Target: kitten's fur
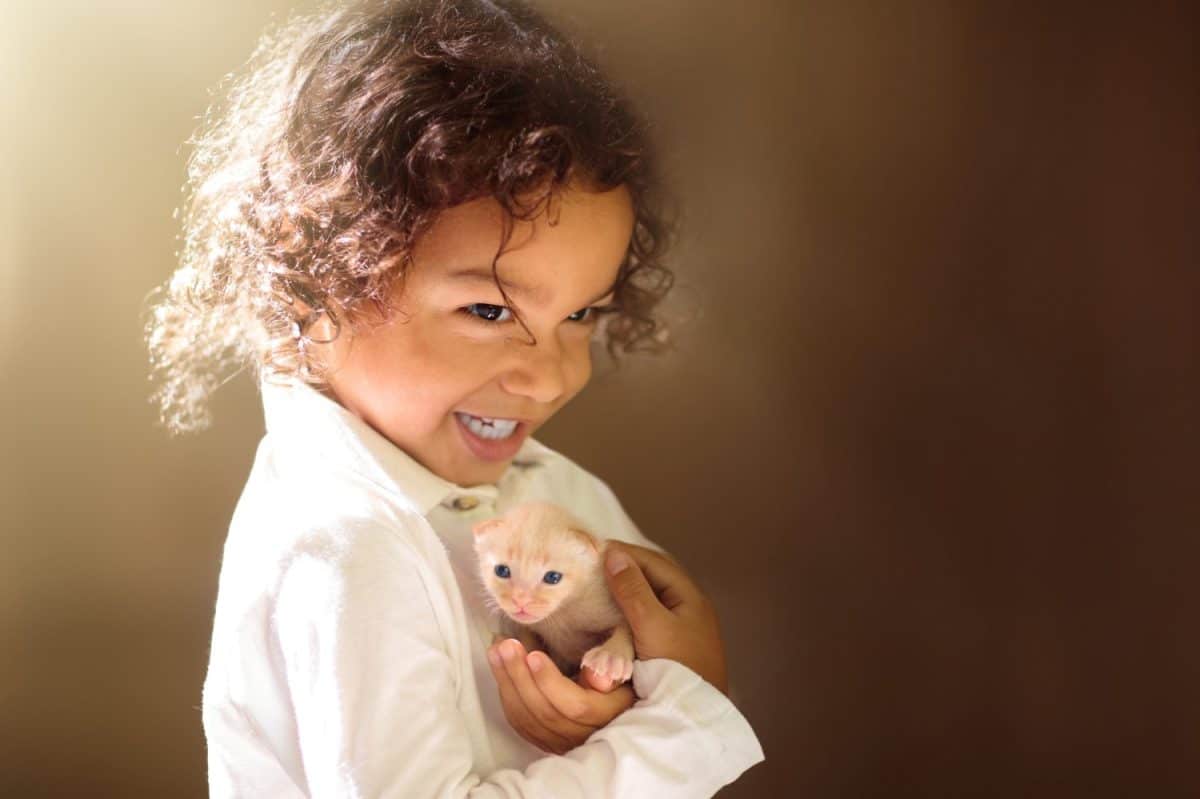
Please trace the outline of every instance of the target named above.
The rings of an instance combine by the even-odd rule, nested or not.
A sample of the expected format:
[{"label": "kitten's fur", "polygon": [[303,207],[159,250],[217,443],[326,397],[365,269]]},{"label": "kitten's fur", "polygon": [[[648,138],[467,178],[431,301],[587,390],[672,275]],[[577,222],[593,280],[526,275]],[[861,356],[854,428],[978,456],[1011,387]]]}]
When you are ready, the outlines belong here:
[{"label": "kitten's fur", "polygon": [[[609,591],[602,571],[604,543],[588,533],[580,522],[561,507],[545,502],[529,502],[513,507],[499,517],[480,522],[473,527],[481,579],[491,601],[500,611],[501,634],[519,639],[527,650],[544,649],[564,675],[572,675],[585,665],[618,683],[631,678],[634,655],[632,632]],[[544,576],[554,570],[562,575],[557,585],[544,582]],[[507,566],[510,573],[506,579],[496,575],[496,566]],[[529,616],[519,615],[521,603]]]}]

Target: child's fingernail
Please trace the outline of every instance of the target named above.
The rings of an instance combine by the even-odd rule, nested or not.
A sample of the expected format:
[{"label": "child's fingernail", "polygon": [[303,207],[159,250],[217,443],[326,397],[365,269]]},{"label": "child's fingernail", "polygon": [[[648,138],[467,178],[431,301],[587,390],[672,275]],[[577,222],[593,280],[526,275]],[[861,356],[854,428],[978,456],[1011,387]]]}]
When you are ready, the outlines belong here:
[{"label": "child's fingernail", "polygon": [[488,659],[492,665],[497,667],[500,666],[500,658],[498,654],[494,648],[488,648],[487,655]]},{"label": "child's fingernail", "polygon": [[607,569],[610,575],[615,575],[627,568],[630,564],[630,558],[622,552],[614,550],[607,555]]},{"label": "child's fingernail", "polygon": [[539,671],[543,667],[542,658],[535,653],[530,653],[526,659],[527,664],[530,670],[535,673]]}]

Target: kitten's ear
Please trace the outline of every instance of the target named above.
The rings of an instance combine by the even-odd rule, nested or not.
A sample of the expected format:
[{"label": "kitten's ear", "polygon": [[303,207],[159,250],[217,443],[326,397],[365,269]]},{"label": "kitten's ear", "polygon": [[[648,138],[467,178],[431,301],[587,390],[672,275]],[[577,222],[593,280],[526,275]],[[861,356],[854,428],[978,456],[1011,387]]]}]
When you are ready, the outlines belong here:
[{"label": "kitten's ear", "polygon": [[572,529],[569,531],[575,534],[575,538],[583,544],[583,552],[589,557],[598,559],[600,556],[600,551],[599,546],[595,538],[588,533],[577,529]]},{"label": "kitten's ear", "polygon": [[506,521],[501,518],[494,518],[479,522],[472,527],[472,531],[477,538],[483,535],[490,531],[503,527]]}]

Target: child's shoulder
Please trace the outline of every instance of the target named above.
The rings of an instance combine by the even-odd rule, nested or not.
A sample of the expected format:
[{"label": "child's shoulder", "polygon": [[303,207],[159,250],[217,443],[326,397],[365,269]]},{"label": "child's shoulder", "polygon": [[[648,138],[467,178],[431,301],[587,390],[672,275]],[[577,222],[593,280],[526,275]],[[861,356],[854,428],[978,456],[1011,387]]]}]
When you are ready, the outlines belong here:
[{"label": "child's shoulder", "polygon": [[[606,481],[567,455],[530,437],[521,451],[529,454],[538,467],[533,471],[535,487],[551,491],[562,499],[589,499],[612,502],[617,499]],[[516,468],[521,468],[520,463],[515,461]]]},{"label": "child's shoulder", "polygon": [[526,493],[526,498],[554,502],[568,508],[583,521],[589,523],[597,534],[605,538],[615,538],[645,545],[647,541],[632,521],[616,494],[607,481],[566,455],[530,438],[527,443],[543,468],[537,469]]},{"label": "child's shoulder", "polygon": [[385,552],[421,554],[430,547],[430,533],[420,512],[356,473],[309,464],[304,469],[286,462],[287,454],[275,451],[264,438],[234,512],[227,539],[226,558],[232,554],[280,563],[302,558],[343,564],[355,559],[376,557]]}]

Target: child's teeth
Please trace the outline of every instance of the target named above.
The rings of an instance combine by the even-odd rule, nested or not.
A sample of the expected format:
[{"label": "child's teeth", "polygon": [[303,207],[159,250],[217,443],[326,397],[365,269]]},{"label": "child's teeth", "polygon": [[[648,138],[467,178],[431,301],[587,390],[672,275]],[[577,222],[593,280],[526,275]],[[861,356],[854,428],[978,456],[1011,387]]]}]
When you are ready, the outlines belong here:
[{"label": "child's teeth", "polygon": [[515,430],[518,423],[514,420],[490,419],[483,417],[475,417],[461,412],[459,415],[471,431],[482,438],[493,439],[501,439],[509,437]]}]

